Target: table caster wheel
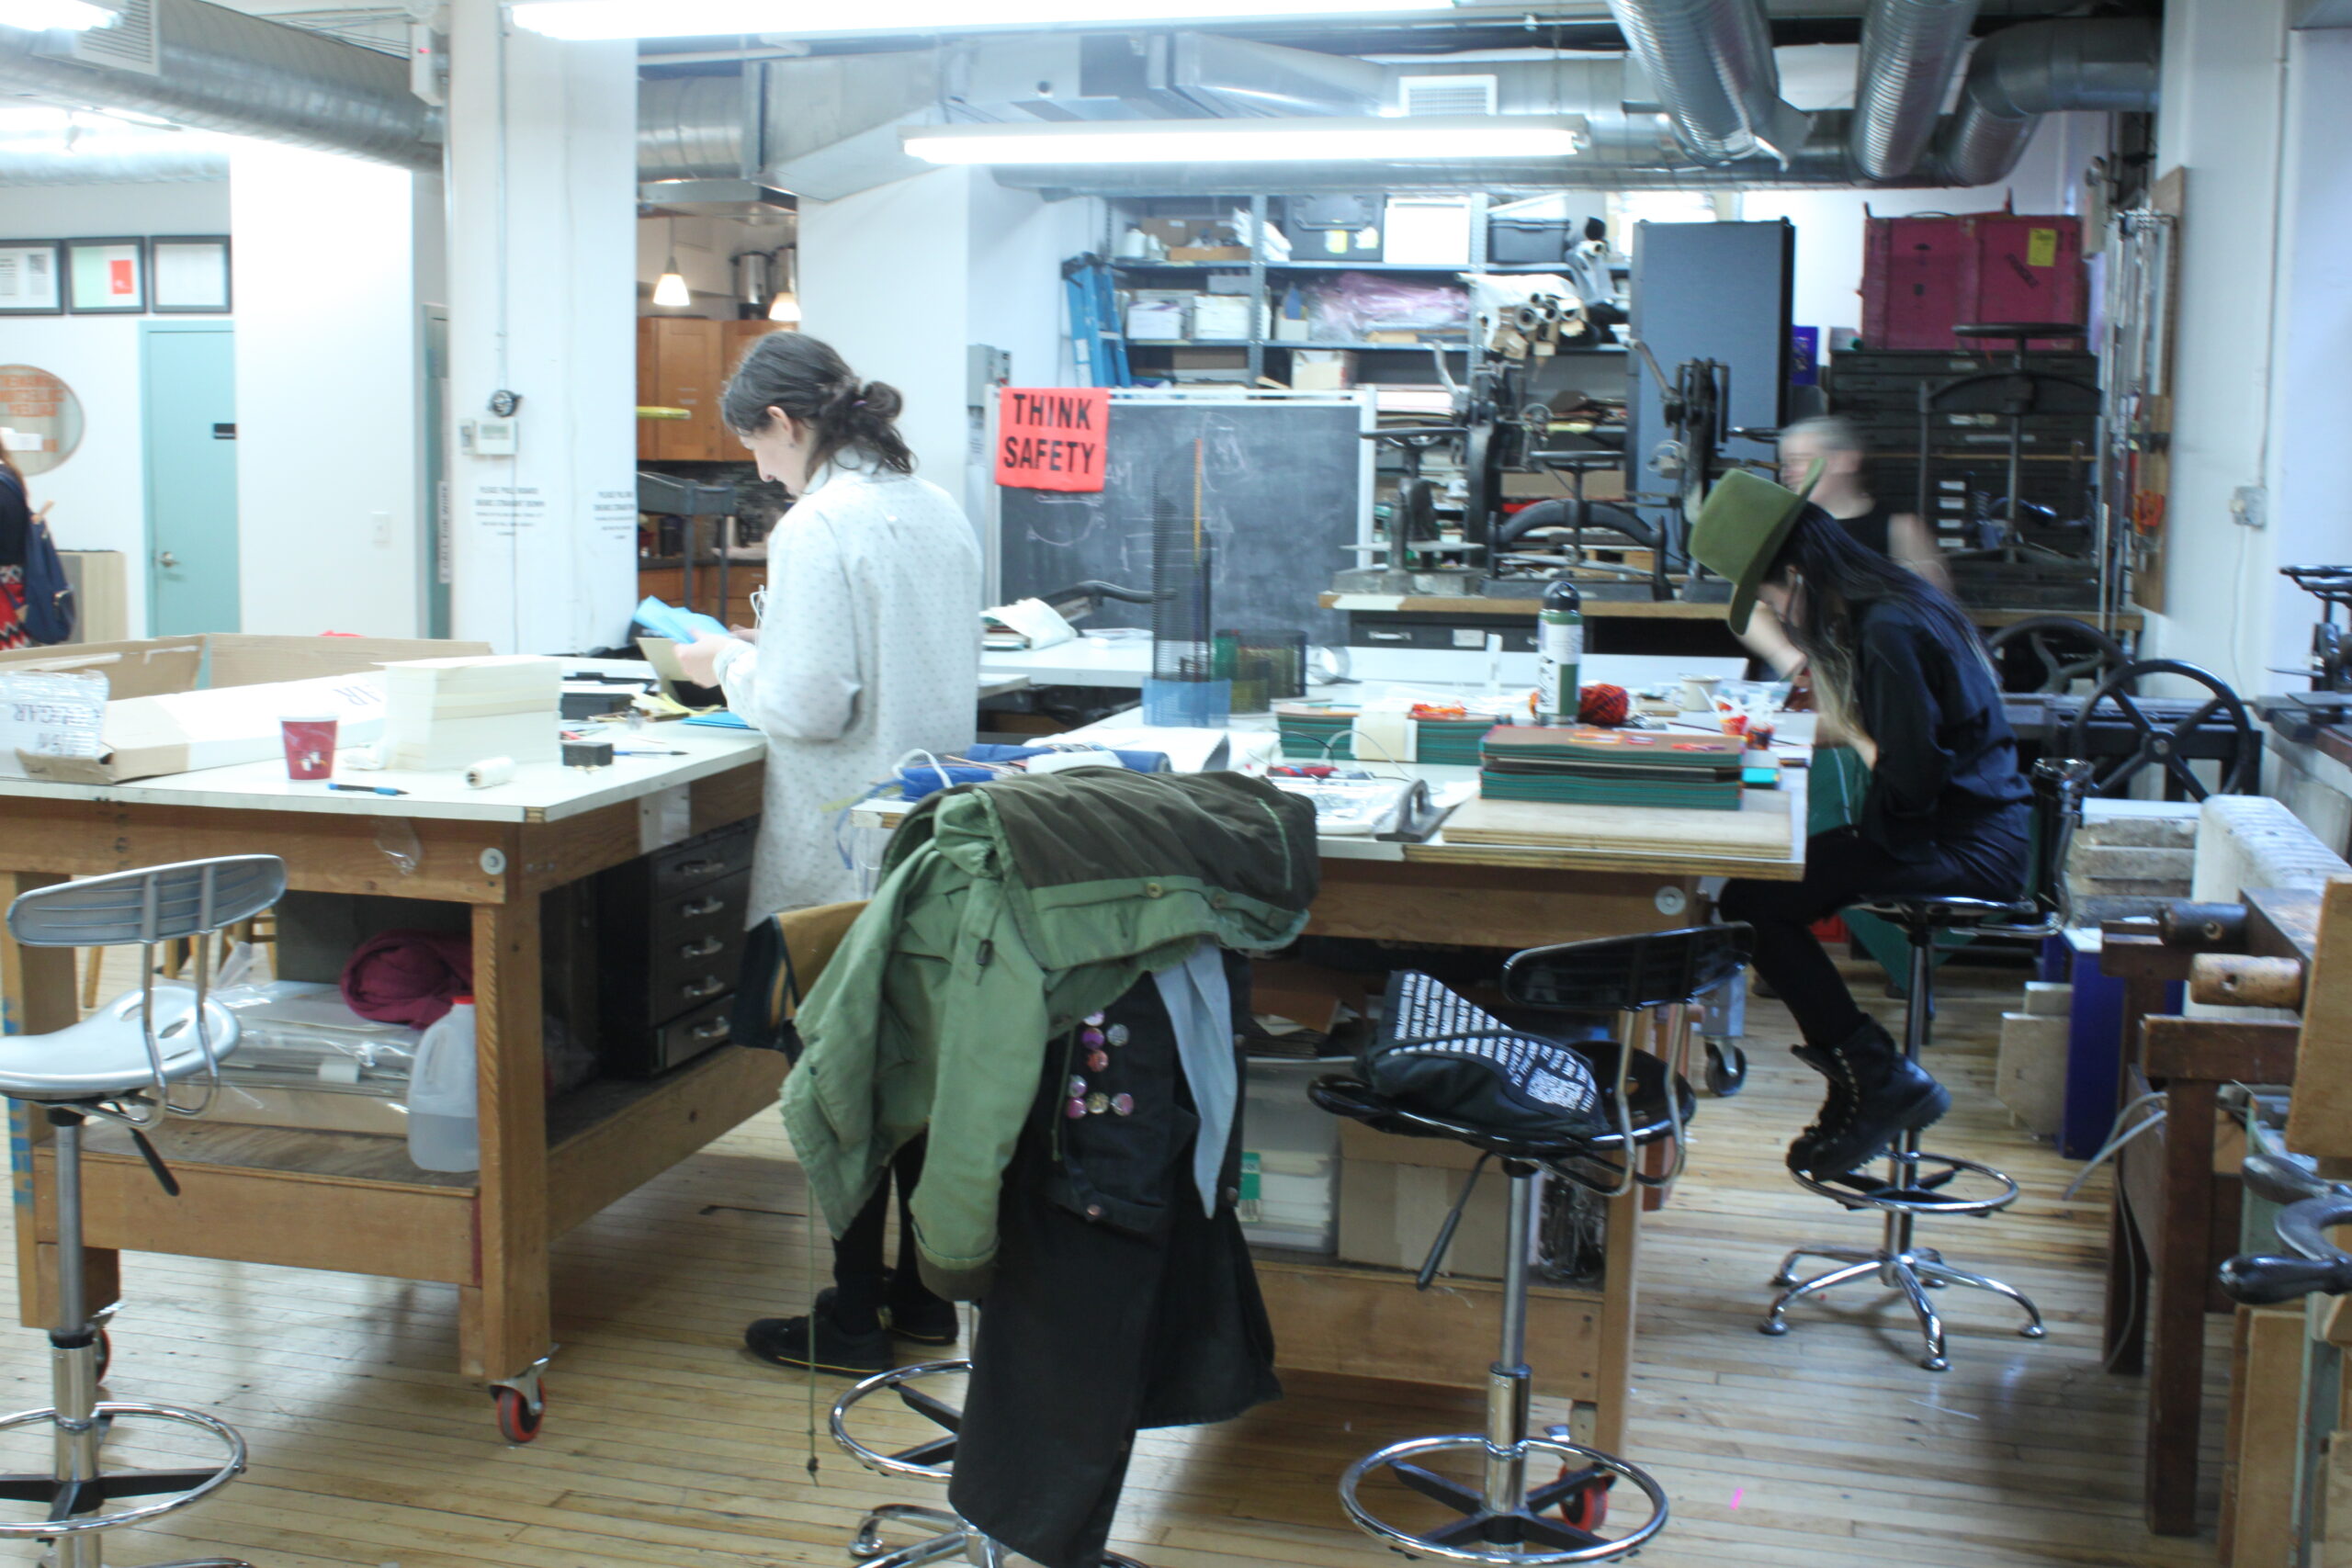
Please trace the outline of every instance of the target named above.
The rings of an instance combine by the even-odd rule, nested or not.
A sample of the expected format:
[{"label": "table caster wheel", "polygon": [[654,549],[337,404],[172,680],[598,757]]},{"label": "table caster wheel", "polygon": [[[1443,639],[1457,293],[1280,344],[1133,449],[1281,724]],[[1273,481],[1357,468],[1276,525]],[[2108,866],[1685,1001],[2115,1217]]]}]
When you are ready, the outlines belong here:
[{"label": "table caster wheel", "polygon": [[1605,1523],[1608,1513],[1609,1492],[1615,1480],[1615,1476],[1607,1476],[1594,1481],[1577,1489],[1562,1501],[1559,1506],[1559,1517],[1571,1528],[1588,1532],[1598,1532]]},{"label": "table caster wheel", "polygon": [[1703,1041],[1707,1060],[1703,1075],[1706,1087],[1711,1094],[1718,1098],[1734,1097],[1743,1089],[1747,1072],[1747,1062],[1743,1049],[1736,1043],[1727,1044],[1711,1039]]},{"label": "table caster wheel", "polygon": [[543,1389],[536,1408],[518,1390],[500,1386],[492,1391],[496,1404],[496,1417],[500,1433],[508,1442],[518,1445],[530,1443],[541,1433],[547,1399]]}]

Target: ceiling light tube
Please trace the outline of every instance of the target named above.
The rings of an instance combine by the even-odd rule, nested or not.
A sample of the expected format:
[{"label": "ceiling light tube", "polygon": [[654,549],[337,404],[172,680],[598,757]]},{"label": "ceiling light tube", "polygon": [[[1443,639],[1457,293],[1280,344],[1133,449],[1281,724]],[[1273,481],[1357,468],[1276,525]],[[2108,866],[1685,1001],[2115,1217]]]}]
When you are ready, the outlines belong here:
[{"label": "ceiling light tube", "polygon": [[514,22],[526,29],[570,40],[761,34],[789,39],[868,35],[899,31],[960,32],[1065,25],[1098,27],[1163,23],[1181,24],[1245,18],[1256,20],[1415,12],[1442,14],[1453,9],[1453,0],[1003,0],[978,8],[968,0],[876,0],[862,7],[843,7],[830,0],[525,0],[511,6]]},{"label": "ceiling light tube", "polygon": [[899,133],[907,154],[936,164],[1008,165],[1384,162],[1454,163],[1573,156],[1586,145],[1589,129],[1583,117],[1511,115],[1164,121],[1074,122],[1024,126],[974,124],[907,128]]},{"label": "ceiling light tube", "polygon": [[0,0],[0,26],[33,31],[61,30],[82,31],[112,25],[120,18],[119,10],[83,0]]}]

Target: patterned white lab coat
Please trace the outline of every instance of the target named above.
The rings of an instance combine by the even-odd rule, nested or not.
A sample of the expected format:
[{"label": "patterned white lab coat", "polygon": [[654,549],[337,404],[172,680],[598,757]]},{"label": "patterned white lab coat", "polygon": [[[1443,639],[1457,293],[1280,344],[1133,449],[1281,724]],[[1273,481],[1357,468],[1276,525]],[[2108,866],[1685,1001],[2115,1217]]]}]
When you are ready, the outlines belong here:
[{"label": "patterned white lab coat", "polygon": [[856,897],[858,882],[837,848],[838,814],[918,748],[944,754],[972,743],[981,633],[982,559],[972,528],[956,502],[940,488],[922,479],[875,471],[851,459],[828,468],[776,525],[768,541],[767,591],[758,645],[739,644],[722,652],[717,665],[729,705],[764,733],[769,740],[764,807],[753,872],[751,917]]}]

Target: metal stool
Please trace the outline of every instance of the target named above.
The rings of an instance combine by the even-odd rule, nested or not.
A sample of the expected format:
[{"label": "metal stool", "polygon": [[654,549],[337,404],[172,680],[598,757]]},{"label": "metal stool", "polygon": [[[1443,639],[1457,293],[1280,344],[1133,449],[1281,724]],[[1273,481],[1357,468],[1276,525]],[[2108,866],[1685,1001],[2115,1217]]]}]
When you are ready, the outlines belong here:
[{"label": "metal stool", "polygon": [[[944,1482],[950,1481],[962,1418],[962,1411],[914,1385],[923,1381],[969,1373],[973,1365],[967,1359],[922,1363],[876,1374],[852,1386],[832,1405],[829,1425],[833,1440],[854,1460],[877,1473]],[[1004,1568],[1008,1550],[949,1508],[888,1503],[867,1510],[850,1549],[852,1557],[872,1568],[907,1568],[955,1558],[987,1568]],[[939,1426],[944,1435],[895,1452],[886,1452],[856,1439],[848,1429],[849,1414],[865,1399],[885,1392],[894,1392],[908,1409]],[[892,1549],[883,1544],[884,1529],[894,1524],[910,1524],[934,1532],[907,1546]],[[1132,1559],[1106,1551],[1102,1568],[1144,1568]]]},{"label": "metal stool", "polygon": [[[1351,1464],[1339,1483],[1342,1504],[1359,1529],[1408,1556],[1515,1568],[1611,1561],[1636,1551],[1664,1529],[1668,1499],[1651,1475],[1618,1457],[1566,1440],[1559,1428],[1531,1433],[1532,1371],[1525,1359],[1526,1311],[1543,1179],[1548,1173],[1618,1198],[1643,1183],[1666,1184],[1678,1173],[1647,1178],[1637,1168],[1643,1146],[1670,1137],[1680,1164],[1682,1131],[1696,1100],[1678,1069],[1637,1049],[1637,1030],[1646,1013],[1660,1007],[1682,1008],[1745,965],[1748,928],[1717,926],[1524,951],[1509,959],[1503,973],[1504,994],[1520,1010],[1500,1015],[1512,1028],[1541,1035],[1545,1012],[1617,1011],[1622,1017],[1615,1043],[1576,1042],[1593,1065],[1614,1130],[1577,1144],[1535,1144],[1414,1110],[1344,1076],[1317,1081],[1309,1094],[1325,1110],[1392,1133],[1457,1139],[1499,1159],[1511,1180],[1499,1352],[1489,1371],[1485,1432],[1404,1439]],[[1359,1495],[1364,1481],[1384,1470],[1408,1488],[1460,1516],[1433,1529],[1413,1531],[1379,1517]],[[1594,1532],[1605,1511],[1605,1493],[1623,1479],[1647,1498],[1652,1513],[1636,1529],[1611,1540]],[[1482,1477],[1476,1488],[1434,1472],[1419,1461],[1446,1452],[1477,1455]],[[1475,1169],[1420,1272],[1422,1289],[1434,1278],[1477,1176]],[[1544,1458],[1564,1465],[1560,1478],[1530,1490],[1528,1463]]]},{"label": "metal stool", "polygon": [[[88,1306],[85,1269],[80,1158],[84,1123],[94,1117],[126,1126],[159,1182],[175,1197],[178,1188],[143,1132],[167,1115],[200,1115],[218,1089],[218,1063],[234,1048],[239,1030],[232,1015],[209,998],[208,945],[198,940],[195,989],[154,983],[157,945],[207,935],[271,908],[286,889],[283,862],[259,854],[187,863],[54,886],[20,896],[6,913],[9,931],[21,945],[66,948],[143,944],[141,987],[79,1024],[45,1035],[0,1037],[0,1097],[42,1107],[54,1136],[58,1318],[51,1331],[53,1405],[0,1418],[0,1430],[45,1424],[54,1432],[52,1473],[0,1476],[0,1502],[34,1503],[47,1510],[40,1521],[0,1523],[0,1538],[53,1541],[57,1568],[103,1568],[101,1532],[147,1522],[198,1502],[245,1469],[246,1447],[235,1430],[208,1414],[160,1404],[98,1401],[104,1332]],[[114,1426],[148,1420],[197,1428],[220,1442],[226,1458],[213,1468],[167,1471],[104,1470],[99,1450]],[[171,1101],[171,1085],[199,1075],[208,1081],[200,1103],[185,1108]],[[235,1559],[213,1558],[162,1565],[165,1568],[250,1568]],[[153,1498],[116,1514],[102,1513],[108,1503]]]},{"label": "metal stool", "polygon": [[[1792,1250],[1770,1282],[1783,1291],[1769,1309],[1758,1331],[1775,1337],[1789,1332],[1785,1314],[1796,1303],[1845,1284],[1872,1279],[1903,1294],[1917,1316],[1925,1344],[1920,1364],[1931,1372],[1949,1370],[1944,1325],[1928,1290],[1954,1285],[1993,1292],[2017,1303],[2028,1316],[2021,1336],[2038,1339],[2046,1334],[2038,1306],[2021,1292],[1997,1280],[1949,1265],[1937,1250],[1916,1246],[1915,1224],[1921,1215],[1984,1216],[2007,1209],[2019,1194],[2016,1180],[1982,1163],[1923,1151],[1917,1131],[1902,1135],[1890,1151],[1883,1179],[1850,1175],[1819,1180],[1797,1172],[1796,1182],[1852,1210],[1875,1209],[1886,1216],[1881,1246],[1810,1245]],[[1933,1010],[1934,947],[1939,931],[1962,930],[2033,937],[2055,935],[2058,879],[2089,782],[2089,765],[2076,761],[2046,761],[2036,764],[2029,886],[2018,900],[2004,901],[1942,896],[1888,895],[1863,898],[1857,906],[1903,930],[1910,947],[1904,1055],[1916,1064],[1928,1042]],[[1799,1283],[1794,1269],[1808,1257],[1836,1264],[1831,1270]],[[1969,1190],[1952,1190],[1962,1177],[1972,1179]]]}]

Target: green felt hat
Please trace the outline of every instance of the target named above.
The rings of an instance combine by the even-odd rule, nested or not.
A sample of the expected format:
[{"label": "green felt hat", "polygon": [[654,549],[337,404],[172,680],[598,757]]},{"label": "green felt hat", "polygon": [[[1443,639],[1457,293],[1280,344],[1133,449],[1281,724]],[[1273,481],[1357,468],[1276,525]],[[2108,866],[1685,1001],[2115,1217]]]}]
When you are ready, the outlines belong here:
[{"label": "green felt hat", "polygon": [[1694,522],[1689,541],[1690,554],[1710,570],[1734,583],[1727,621],[1735,634],[1746,632],[1761,581],[1804,510],[1823,467],[1816,463],[1802,493],[1750,472],[1735,468],[1713,486]]}]

